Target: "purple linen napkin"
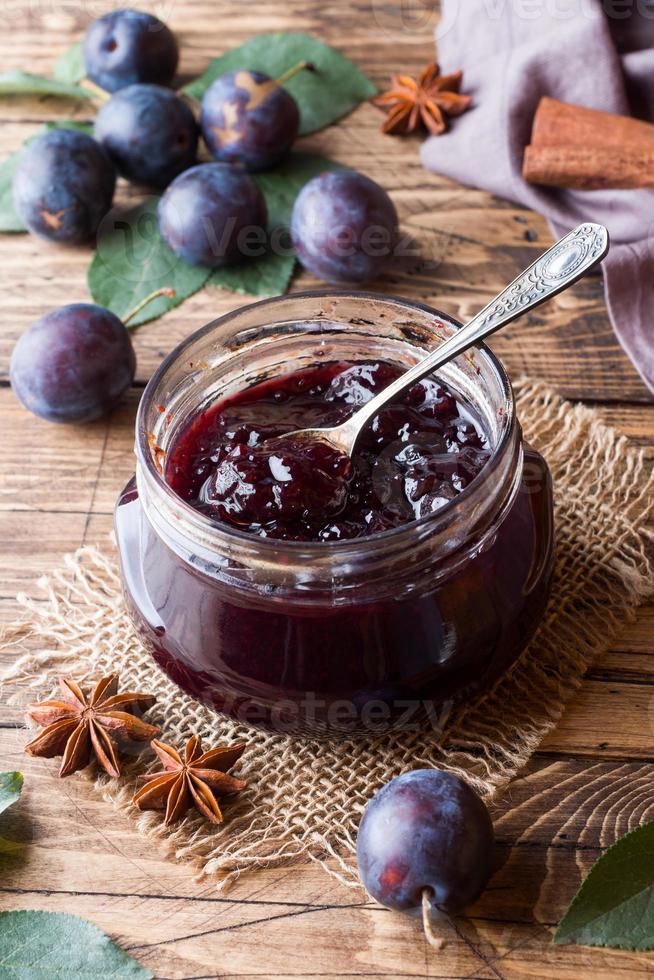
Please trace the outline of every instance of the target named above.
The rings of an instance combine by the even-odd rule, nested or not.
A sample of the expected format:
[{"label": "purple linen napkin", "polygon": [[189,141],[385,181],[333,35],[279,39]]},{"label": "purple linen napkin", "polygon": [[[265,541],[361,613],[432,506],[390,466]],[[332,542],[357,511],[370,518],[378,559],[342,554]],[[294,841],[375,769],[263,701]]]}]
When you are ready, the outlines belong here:
[{"label": "purple linen napkin", "polygon": [[438,56],[443,72],[464,69],[463,91],[473,96],[473,108],[452,121],[451,129],[443,136],[429,138],[421,148],[422,163],[429,169],[540,211],[548,220],[557,238],[585,219],[599,222],[608,226],[613,246],[602,267],[609,314],[617,337],[650,390],[654,391],[654,190],[571,191],[537,187],[524,181],[521,175],[524,148],[530,141],[532,122],[540,98],[545,95],[574,104],[621,114],[635,114],[654,122],[654,5],[642,1],[626,12],[628,5],[614,0],[569,0],[557,3],[514,0],[442,0],[442,19],[437,32]]}]

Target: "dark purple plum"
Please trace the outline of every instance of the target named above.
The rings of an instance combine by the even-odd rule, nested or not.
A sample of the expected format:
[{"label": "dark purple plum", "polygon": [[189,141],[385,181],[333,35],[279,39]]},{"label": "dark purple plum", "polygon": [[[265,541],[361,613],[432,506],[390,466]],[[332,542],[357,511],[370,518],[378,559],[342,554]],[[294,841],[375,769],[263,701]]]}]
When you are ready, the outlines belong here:
[{"label": "dark purple plum", "polygon": [[273,79],[261,72],[242,69],[229,73],[215,80],[203,95],[201,110],[201,126],[204,140],[215,159],[226,162],[239,162],[250,171],[266,170],[274,166],[287,154],[298,134],[300,118],[296,100]]},{"label": "dark purple plum", "polygon": [[16,210],[29,231],[41,237],[61,243],[77,244],[89,241],[95,234],[100,222],[111,207],[116,181],[115,168],[103,148],[91,137],[78,130],[58,129],[46,133],[32,141],[24,150],[13,180],[13,194]]},{"label": "dark purple plum", "polygon": [[218,267],[250,255],[262,254],[265,249],[267,211],[264,197],[255,181],[241,169],[220,163],[197,165],[179,176],[171,183],[159,202],[158,213],[161,234],[173,251],[189,264]]},{"label": "dark purple plum", "polygon": [[321,174],[309,181],[300,192],[294,204],[291,223],[291,237],[300,262],[318,278],[335,283],[361,283],[375,278],[383,271],[394,251],[398,238],[398,216],[390,197],[380,186],[366,176],[351,170],[338,170]]},{"label": "dark purple plum", "polygon": [[171,90],[153,84],[135,84],[122,89],[101,107],[95,121],[95,137],[105,149],[121,175],[134,182],[160,188],[167,186],[171,180],[195,162],[198,138],[198,128],[193,114],[187,103]]},{"label": "dark purple plum", "polygon": [[25,408],[47,420],[58,422],[88,422],[108,412],[117,402],[132,382],[135,370],[135,355],[127,329],[119,318],[99,305],[77,303],[52,310],[29,327],[22,335],[13,350],[10,367],[10,379],[13,390]]},{"label": "dark purple plum", "polygon": [[146,12],[130,9],[119,9],[110,12],[95,21],[89,26],[83,41],[83,54],[87,77],[107,92],[113,92],[138,82],[148,82],[163,85],[169,85],[176,72],[179,55],[176,39],[167,26],[156,17]]},{"label": "dark purple plum", "polygon": [[378,791],[366,807],[359,829],[357,844],[357,861],[362,882],[372,897],[389,908],[406,911],[421,907],[423,891],[428,890],[432,904],[450,915],[459,913],[476,899],[486,886],[492,872],[494,839],[492,823],[485,804],[466,782],[452,773],[437,769],[422,769],[406,773],[393,779]]}]

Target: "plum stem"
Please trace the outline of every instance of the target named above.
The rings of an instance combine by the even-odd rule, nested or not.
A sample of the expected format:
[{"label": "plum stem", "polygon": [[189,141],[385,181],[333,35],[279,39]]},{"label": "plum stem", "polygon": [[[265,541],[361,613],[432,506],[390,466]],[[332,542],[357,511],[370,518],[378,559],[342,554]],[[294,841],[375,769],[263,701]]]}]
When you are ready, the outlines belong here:
[{"label": "plum stem", "polygon": [[316,70],[315,66],[313,63],[305,61],[301,61],[286,71],[276,79],[277,84],[281,86],[292,78],[301,71],[305,70],[312,71]]},{"label": "plum stem", "polygon": [[176,293],[175,290],[169,287],[163,287],[150,293],[133,307],[123,319],[123,323],[127,325],[129,321],[135,317],[142,309],[152,301],[160,296],[171,297],[175,297]]},{"label": "plum stem", "polygon": [[112,98],[110,94],[88,79],[84,79],[80,85],[80,87],[88,90],[94,99],[101,102],[105,102]]},{"label": "plum stem", "polygon": [[443,949],[446,943],[442,937],[438,936],[434,930],[432,918],[433,913],[431,900],[432,898],[432,892],[430,888],[425,888],[422,893],[422,920],[424,933],[427,940],[434,948],[439,950]]}]

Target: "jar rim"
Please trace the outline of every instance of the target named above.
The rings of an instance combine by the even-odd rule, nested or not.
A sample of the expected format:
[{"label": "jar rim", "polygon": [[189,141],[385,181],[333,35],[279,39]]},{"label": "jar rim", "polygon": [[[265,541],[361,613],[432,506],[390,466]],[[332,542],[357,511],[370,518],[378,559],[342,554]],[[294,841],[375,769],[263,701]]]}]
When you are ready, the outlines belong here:
[{"label": "jar rim", "polygon": [[224,523],[215,521],[184,500],[173,490],[156,464],[152,451],[151,434],[146,423],[148,409],[159,384],[172,364],[182,357],[188,348],[217,327],[236,319],[245,310],[273,308],[282,301],[343,299],[370,300],[379,303],[388,302],[410,311],[419,311],[460,329],[462,325],[457,319],[429,305],[389,294],[345,289],[296,291],[286,296],[275,296],[241,306],[212,320],[183,339],[162,361],[147,383],[137,411],[135,451],[139,465],[144,468],[147,477],[174,507],[181,507],[185,518],[201,532],[220,535],[223,541],[249,547],[254,545],[264,553],[277,553],[286,549],[298,555],[302,552],[325,557],[332,553],[346,559],[348,549],[358,553],[398,541],[408,533],[416,533],[438,520],[442,522],[451,513],[458,513],[469,499],[474,498],[488,477],[498,465],[505,449],[509,445],[515,422],[515,398],[509,377],[500,359],[483,342],[474,346],[487,360],[498,378],[504,400],[500,433],[489,459],[468,486],[438,510],[398,526],[358,538],[332,541],[295,541],[257,536]]}]

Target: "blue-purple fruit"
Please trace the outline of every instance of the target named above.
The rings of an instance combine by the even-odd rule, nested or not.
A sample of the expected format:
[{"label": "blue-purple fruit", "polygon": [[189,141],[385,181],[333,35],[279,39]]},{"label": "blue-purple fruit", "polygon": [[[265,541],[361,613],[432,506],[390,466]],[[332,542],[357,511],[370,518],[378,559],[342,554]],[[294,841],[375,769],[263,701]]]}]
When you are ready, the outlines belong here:
[{"label": "blue-purple fruit", "polygon": [[407,911],[420,907],[424,890],[428,891],[431,903],[447,913],[458,914],[479,896],[490,878],[493,862],[494,837],[491,819],[484,803],[466,782],[452,773],[437,769],[422,769],[406,773],[393,779],[378,791],[366,807],[358,833],[357,856],[360,875],[366,890],[380,903],[392,909]]},{"label": "blue-purple fruit", "polygon": [[83,132],[67,129],[56,129],[42,135],[29,143],[22,154],[13,182],[13,194],[16,211],[29,231],[41,237],[61,243],[76,244],[87,242],[93,238],[100,222],[111,207],[116,181],[115,168],[103,148],[92,138]]},{"label": "blue-purple fruit", "polygon": [[172,250],[189,264],[219,267],[265,250],[267,213],[265,200],[256,182],[244,170],[222,163],[196,165],[179,176],[171,183],[159,202],[158,215],[161,234]]},{"label": "blue-purple fruit", "polygon": [[13,390],[25,408],[44,419],[57,422],[87,422],[97,418],[112,409],[132,382],[135,370],[135,355],[127,329],[119,318],[104,308],[95,304],[74,303],[51,311],[33,324],[22,334],[13,350],[10,365],[10,379]]},{"label": "blue-purple fruit", "polygon": [[121,175],[133,182],[159,188],[166,187],[172,179],[195,163],[198,138],[198,129],[193,113],[187,103],[172,90],[153,84],[135,84],[122,89],[101,106],[95,121],[95,137],[104,147]]},{"label": "blue-purple fruit", "polygon": [[216,79],[209,87],[202,98],[201,125],[204,139],[214,158],[220,161],[241,163],[251,172],[270,169],[286,156],[298,134],[300,118],[296,100],[273,79],[261,72],[239,69]]},{"label": "blue-purple fruit", "polygon": [[148,82],[163,85],[169,85],[176,72],[179,55],[176,39],[167,26],[156,17],[146,12],[130,9],[117,9],[106,14],[90,24],[83,41],[83,54],[87,77],[107,92],[113,92],[138,82]]},{"label": "blue-purple fruit", "polygon": [[368,177],[351,170],[336,170],[318,175],[304,186],[294,204],[291,223],[291,237],[300,262],[317,277],[329,282],[356,284],[374,279],[384,270],[393,254],[398,240],[398,217],[394,206],[386,191]]}]

